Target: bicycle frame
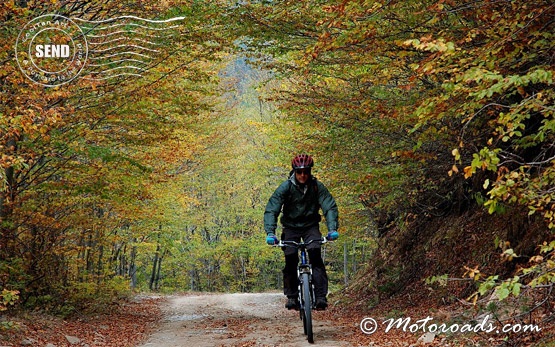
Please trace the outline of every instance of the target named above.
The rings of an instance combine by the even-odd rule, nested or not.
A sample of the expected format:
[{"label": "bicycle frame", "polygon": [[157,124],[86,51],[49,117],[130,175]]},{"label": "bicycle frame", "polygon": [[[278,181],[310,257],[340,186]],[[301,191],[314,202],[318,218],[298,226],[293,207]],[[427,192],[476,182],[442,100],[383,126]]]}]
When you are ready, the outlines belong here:
[{"label": "bicycle frame", "polygon": [[303,274],[308,274],[308,278],[310,291],[310,296],[309,301],[311,308],[315,308],[314,295],[314,290],[312,280],[312,267],[310,263],[309,265],[306,247],[309,244],[302,242],[298,245],[300,253],[300,262],[297,268],[297,274],[299,282],[299,292],[300,296],[299,300],[302,307],[305,303],[302,290],[303,282],[307,280],[304,278]]},{"label": "bicycle frame", "polygon": [[312,268],[308,261],[307,246],[313,242],[319,242],[321,245],[329,241],[324,237],[318,240],[312,240],[308,242],[281,241],[275,246],[282,247],[294,247],[300,251],[300,261],[297,269],[299,288],[300,317],[303,323],[304,332],[309,343],[313,343],[312,318],[312,311],[315,307],[314,294],[314,288],[312,280]]}]

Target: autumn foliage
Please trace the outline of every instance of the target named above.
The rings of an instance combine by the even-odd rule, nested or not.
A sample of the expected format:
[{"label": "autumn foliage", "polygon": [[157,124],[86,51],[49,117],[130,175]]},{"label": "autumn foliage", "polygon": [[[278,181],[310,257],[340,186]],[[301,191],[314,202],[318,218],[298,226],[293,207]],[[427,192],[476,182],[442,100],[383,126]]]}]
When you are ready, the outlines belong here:
[{"label": "autumn foliage", "polygon": [[[213,87],[209,61],[216,61],[220,38],[214,34],[209,44],[204,42],[207,32],[197,26],[201,12],[203,23],[210,18],[210,14],[187,4],[149,4],[145,2],[57,1],[8,1],[0,4],[0,15],[3,25],[1,36],[0,99],[0,277],[2,308],[18,303],[70,309],[90,300],[100,302],[118,297],[136,285],[139,268],[149,266],[157,241],[156,233],[163,219],[158,212],[160,191],[176,169],[202,145],[190,125],[202,123],[201,113],[211,107],[205,97]],[[143,68],[142,79],[119,75],[109,79],[94,79],[86,70],[81,77],[64,86],[49,88],[26,79],[16,64],[14,46],[19,31],[28,21],[45,13],[57,13],[66,17],[93,20],[132,15],[144,18],[163,19],[185,14],[191,18],[169,29],[174,38],[170,46],[166,35],[157,35],[159,45],[169,45],[155,53]]]},{"label": "autumn foliage", "polygon": [[[329,186],[341,209],[342,240],[347,240],[353,273],[361,263],[368,266],[358,283],[372,282],[362,290],[380,297],[398,292],[424,275],[423,263],[445,278],[464,278],[457,292],[464,299],[477,300],[493,292],[501,300],[535,289],[553,288],[555,152],[554,27],[555,6],[549,1],[374,1],[313,1],[161,2],[39,1],[7,2],[0,5],[2,24],[0,62],[0,181],[0,281],[4,308],[18,300],[31,303],[52,302],[50,294],[62,292],[77,298],[120,295],[129,283],[144,289],[249,291],[280,287],[276,274],[279,255],[261,244],[261,223],[264,201],[286,175],[291,155],[301,151],[314,154],[316,175]],[[20,27],[40,13],[55,12],[92,19],[127,14],[153,18],[185,17],[170,36],[156,42],[167,49],[149,65],[143,78],[125,78],[101,82],[82,79],[61,88],[44,88],[25,79],[14,62],[12,45]],[[326,258],[335,284],[342,278],[343,247],[330,248]],[[451,263],[453,249],[463,254],[468,264]],[[511,231],[489,228],[502,219]],[[439,244],[445,253],[429,251]]]},{"label": "autumn foliage", "polygon": [[[435,267],[452,254],[453,248],[445,248],[443,253],[431,252],[429,248],[443,236],[447,245],[456,240],[483,240],[469,253],[502,255],[496,261],[482,262],[484,272],[478,276],[455,264],[435,270],[474,280],[462,293],[486,295],[494,292],[499,299],[520,295],[522,289],[553,287],[552,255],[554,151],[553,114],[553,19],[555,8],[550,1],[505,2],[485,1],[338,1],[317,6],[285,1],[276,6],[252,1],[238,12],[252,24],[246,50],[255,55],[261,51],[275,58],[259,57],[262,65],[284,78],[272,97],[290,116],[303,124],[306,131],[296,136],[299,143],[322,155],[328,172],[338,186],[342,193],[357,196],[364,209],[346,208],[343,212],[353,237],[364,238],[369,229],[384,239],[377,244],[389,247],[377,251],[368,271],[359,283],[368,291],[394,293],[421,276],[429,276],[422,264]],[[505,215],[513,232],[494,227],[496,216],[486,217],[481,225],[470,220],[455,231],[444,225],[438,230],[441,219],[481,213],[484,209],[491,214]],[[491,229],[486,240],[483,228]],[[455,248],[464,253],[466,244]],[[461,252],[461,258],[474,261]],[[426,257],[435,259],[431,265]]]}]

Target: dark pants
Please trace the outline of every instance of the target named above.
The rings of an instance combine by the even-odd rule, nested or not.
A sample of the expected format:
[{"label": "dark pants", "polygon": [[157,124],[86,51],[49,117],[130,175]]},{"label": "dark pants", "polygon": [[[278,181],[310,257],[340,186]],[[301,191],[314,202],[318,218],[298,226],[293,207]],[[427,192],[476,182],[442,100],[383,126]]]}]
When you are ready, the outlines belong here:
[{"label": "dark pants", "polygon": [[[321,245],[318,243],[312,243],[307,248],[308,258],[312,268],[312,276],[316,298],[326,298],[328,291],[328,279],[321,253]],[[299,261],[299,252],[295,248],[289,247],[284,247],[283,249],[285,256],[285,266],[283,270],[284,294],[288,297],[298,297],[298,279],[297,268]],[[282,240],[300,242],[301,238],[305,242],[315,239],[321,239],[322,236],[319,229],[319,224],[307,229],[283,228]]]}]

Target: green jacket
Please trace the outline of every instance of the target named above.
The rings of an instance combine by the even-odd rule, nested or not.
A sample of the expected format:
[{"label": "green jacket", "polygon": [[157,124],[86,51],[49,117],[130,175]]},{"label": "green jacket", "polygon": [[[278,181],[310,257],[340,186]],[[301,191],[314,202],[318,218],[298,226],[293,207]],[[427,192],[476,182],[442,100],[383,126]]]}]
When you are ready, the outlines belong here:
[{"label": "green jacket", "polygon": [[338,209],[334,199],[328,190],[323,184],[313,177],[307,183],[303,192],[296,182],[293,174],[290,178],[282,183],[275,191],[267,203],[264,215],[264,226],[266,233],[275,232],[277,225],[277,218],[282,211],[281,223],[284,227],[295,228],[306,228],[317,224],[322,220],[318,210],[321,208],[325,217],[328,231],[336,231],[338,227]]}]

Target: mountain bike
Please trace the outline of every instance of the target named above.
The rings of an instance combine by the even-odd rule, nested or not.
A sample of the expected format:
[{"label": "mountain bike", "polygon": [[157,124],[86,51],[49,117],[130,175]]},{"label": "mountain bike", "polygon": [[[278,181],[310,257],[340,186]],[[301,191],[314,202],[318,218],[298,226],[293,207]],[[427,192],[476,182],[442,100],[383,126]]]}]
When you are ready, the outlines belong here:
[{"label": "mountain bike", "polygon": [[309,241],[305,243],[304,241],[299,242],[291,241],[281,241],[274,246],[281,247],[292,247],[297,249],[300,253],[300,261],[297,270],[299,281],[299,296],[300,310],[299,308],[300,317],[303,323],[304,334],[306,335],[309,343],[314,343],[312,323],[312,310],[315,309],[315,302],[314,289],[312,279],[312,266],[308,263],[307,246],[313,242],[317,242],[321,244],[328,242],[327,237],[322,237],[322,239]]}]

